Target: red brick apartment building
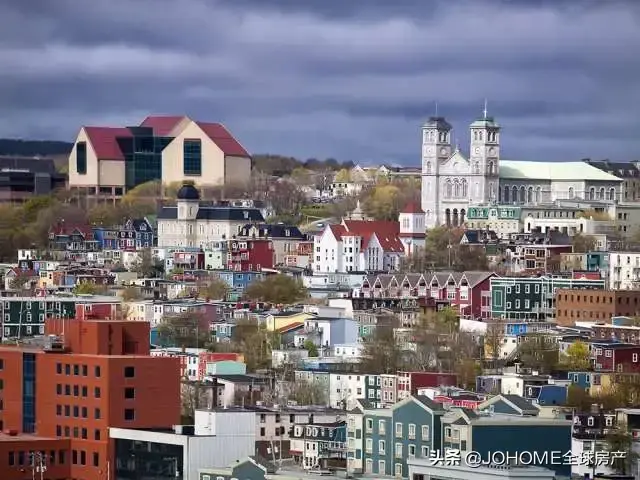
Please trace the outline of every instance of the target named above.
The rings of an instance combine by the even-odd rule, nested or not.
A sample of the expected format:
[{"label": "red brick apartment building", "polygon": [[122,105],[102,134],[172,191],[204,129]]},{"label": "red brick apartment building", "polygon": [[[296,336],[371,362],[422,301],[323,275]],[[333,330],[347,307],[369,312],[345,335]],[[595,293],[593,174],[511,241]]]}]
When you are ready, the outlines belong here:
[{"label": "red brick apartment building", "polygon": [[595,290],[573,289],[558,289],[556,293],[556,320],[559,326],[572,326],[577,321],[598,322],[611,323],[611,318],[618,316],[637,316],[640,312],[640,290]]},{"label": "red brick apartment building", "polygon": [[[50,319],[45,327],[47,335],[41,345],[0,346],[0,402],[4,408],[0,412],[0,449],[0,476],[2,480],[31,478],[30,461],[24,466],[25,455],[32,451],[43,451],[47,468],[44,478],[48,480],[74,480],[113,479],[113,453],[109,439],[109,427],[132,428],[166,428],[180,423],[180,367],[178,358],[150,356],[149,337],[149,324],[144,322],[62,319]],[[69,474],[62,472],[66,464]]]}]

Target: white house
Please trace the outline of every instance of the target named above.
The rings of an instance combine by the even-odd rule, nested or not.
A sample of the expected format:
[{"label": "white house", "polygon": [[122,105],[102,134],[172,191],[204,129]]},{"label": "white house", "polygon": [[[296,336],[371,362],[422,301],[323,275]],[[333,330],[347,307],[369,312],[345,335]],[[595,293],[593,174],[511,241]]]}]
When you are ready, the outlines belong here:
[{"label": "white house", "polygon": [[351,410],[355,405],[355,401],[359,399],[365,399],[366,385],[365,387],[366,375],[347,373],[329,373],[329,407]]},{"label": "white house", "polygon": [[608,274],[610,288],[614,289],[623,290],[637,289],[640,285],[638,282],[640,281],[640,253],[634,252],[617,252],[609,254],[609,276]]},{"label": "white house", "polygon": [[320,235],[316,235],[314,239],[314,273],[374,271],[394,271],[398,269],[401,257],[405,254],[405,247],[400,238],[400,222],[382,221],[352,220],[344,220],[340,225],[328,225]]}]

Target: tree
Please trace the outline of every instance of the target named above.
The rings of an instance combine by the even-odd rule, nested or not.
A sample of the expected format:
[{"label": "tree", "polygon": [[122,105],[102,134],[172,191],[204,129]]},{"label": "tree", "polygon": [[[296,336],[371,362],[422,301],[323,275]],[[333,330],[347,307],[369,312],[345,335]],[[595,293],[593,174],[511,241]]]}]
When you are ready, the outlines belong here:
[{"label": "tree", "polygon": [[297,185],[306,186],[312,184],[312,177],[311,172],[303,167],[296,167],[291,173],[291,178]]},{"label": "tree", "polygon": [[197,293],[199,297],[203,297],[209,300],[226,300],[229,290],[228,284],[219,278],[216,277],[203,282],[197,286]]},{"label": "tree", "polygon": [[547,373],[556,368],[559,361],[559,352],[558,345],[550,336],[542,334],[530,334],[525,336],[523,341],[519,346],[519,358],[523,365],[541,373]]},{"label": "tree", "polygon": [[448,306],[437,312],[436,318],[436,322],[444,327],[449,334],[453,334],[459,330],[460,318],[458,312],[452,307]]},{"label": "tree", "polygon": [[182,424],[191,425],[194,423],[195,411],[204,408],[208,408],[212,405],[212,401],[215,396],[213,389],[218,387],[214,384],[210,384],[197,381],[191,381],[185,378],[181,382],[181,416]]},{"label": "tree", "polygon": [[572,239],[573,253],[585,253],[593,251],[596,249],[597,243],[593,236],[580,234],[575,234]]},{"label": "tree", "polygon": [[301,406],[305,406],[326,405],[327,401],[327,393],[320,382],[316,381],[303,381],[294,382],[288,394],[287,398],[294,401]]},{"label": "tree", "polygon": [[73,290],[76,295],[94,295],[105,292],[105,286],[97,284],[88,282],[84,282],[76,285]]},{"label": "tree", "polygon": [[267,276],[250,284],[245,290],[244,295],[247,299],[275,304],[290,305],[298,302],[307,298],[308,292],[299,279],[285,275],[278,274]]},{"label": "tree", "polygon": [[575,408],[579,412],[584,412],[588,411],[592,404],[593,404],[594,400],[585,389],[575,384],[573,384],[568,387],[567,394],[567,406]]},{"label": "tree", "polygon": [[491,323],[487,323],[487,328],[484,337],[484,352],[486,356],[488,356],[491,361],[493,368],[496,368],[501,357],[502,349],[505,333],[505,325],[502,319],[494,319]]},{"label": "tree", "polygon": [[349,183],[351,180],[351,175],[349,170],[345,168],[343,168],[337,172],[334,178],[334,183]]},{"label": "tree", "polygon": [[568,346],[565,353],[562,354],[560,361],[563,367],[564,367],[568,370],[579,371],[589,369],[591,365],[589,348],[587,344],[581,341],[577,341]]},{"label": "tree", "polygon": [[107,204],[99,204],[90,209],[88,213],[88,220],[92,225],[111,226],[121,224],[125,218],[125,212],[119,205]]},{"label": "tree", "polygon": [[307,350],[309,357],[318,357],[318,349],[316,345],[310,340],[306,340],[303,345],[305,350]]},{"label": "tree", "polygon": [[404,355],[402,350],[396,340],[393,327],[377,325],[372,334],[363,340],[364,346],[360,363],[362,371],[367,372],[386,373],[394,373],[402,368]]},{"label": "tree", "polygon": [[14,277],[13,277],[9,283],[9,287],[13,290],[21,290],[28,286],[28,282],[31,280],[31,276],[24,273],[24,272],[20,272]]},{"label": "tree", "polygon": [[211,335],[201,314],[192,312],[187,312],[176,315],[164,316],[158,327],[158,335],[161,345],[166,346],[192,348],[209,348],[211,341]]},{"label": "tree", "polygon": [[636,463],[638,459],[638,453],[634,449],[634,444],[633,437],[625,424],[618,424],[606,437],[607,448],[609,452],[624,452],[625,456],[621,458],[612,458],[612,469],[617,473],[623,475],[628,475],[632,473],[633,467]]},{"label": "tree", "polygon": [[124,301],[127,302],[140,299],[142,296],[140,290],[134,286],[128,286],[121,292],[121,296]]},{"label": "tree", "polygon": [[365,196],[363,207],[364,212],[369,216],[376,220],[386,220],[397,221],[400,209],[404,206],[401,201],[400,191],[398,187],[394,185],[381,185],[370,189],[369,194]]},{"label": "tree", "polygon": [[234,328],[231,340],[235,350],[243,354],[247,366],[247,370],[252,371],[259,369],[268,368],[271,364],[271,354],[272,350],[280,345],[280,340],[277,335],[272,332],[267,331],[264,325],[259,325],[255,320],[239,320]]},{"label": "tree", "polygon": [[154,257],[151,250],[147,248],[142,250],[137,261],[132,269],[144,278],[156,278],[161,277],[164,273],[164,265],[162,261]]}]

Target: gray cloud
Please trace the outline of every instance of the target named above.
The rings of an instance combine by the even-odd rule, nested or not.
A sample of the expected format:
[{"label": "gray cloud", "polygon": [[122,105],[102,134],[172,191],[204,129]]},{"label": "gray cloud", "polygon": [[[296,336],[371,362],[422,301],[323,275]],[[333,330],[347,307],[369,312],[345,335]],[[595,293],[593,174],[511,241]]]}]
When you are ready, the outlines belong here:
[{"label": "gray cloud", "polygon": [[436,108],[454,124],[454,135],[463,148],[468,141],[467,125],[480,114],[484,97],[489,99],[489,110],[502,125],[505,158],[556,160],[587,157],[625,159],[638,158],[640,119],[634,107],[640,102],[640,20],[635,2],[581,2],[484,0],[445,2],[410,0],[293,1],[289,0],[104,0],[93,2],[33,0],[0,4],[0,136],[37,137],[72,140],[81,124],[136,124],[148,113],[182,113],[207,121],[223,121],[251,151],[378,162],[419,163],[419,126]]}]

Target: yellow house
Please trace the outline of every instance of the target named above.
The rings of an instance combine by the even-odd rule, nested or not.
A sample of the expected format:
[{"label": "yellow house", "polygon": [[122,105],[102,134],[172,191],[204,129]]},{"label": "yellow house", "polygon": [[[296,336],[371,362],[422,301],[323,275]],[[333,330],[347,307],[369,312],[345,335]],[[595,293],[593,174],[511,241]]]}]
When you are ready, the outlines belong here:
[{"label": "yellow house", "polygon": [[107,198],[117,198],[133,187],[152,180],[161,180],[163,184],[181,183],[188,180],[201,187],[249,181],[251,173],[251,156],[222,124],[195,121],[185,116],[149,116],[138,127],[82,127],[78,134],[68,160],[69,188],[80,193]]},{"label": "yellow house", "polygon": [[592,380],[589,389],[589,395],[594,396],[604,395],[611,392],[614,385],[614,373],[593,373],[591,376]]},{"label": "yellow house", "polygon": [[283,312],[279,313],[266,315],[265,323],[267,330],[273,332],[297,323],[304,323],[307,319],[314,318],[313,314],[301,312]]}]

